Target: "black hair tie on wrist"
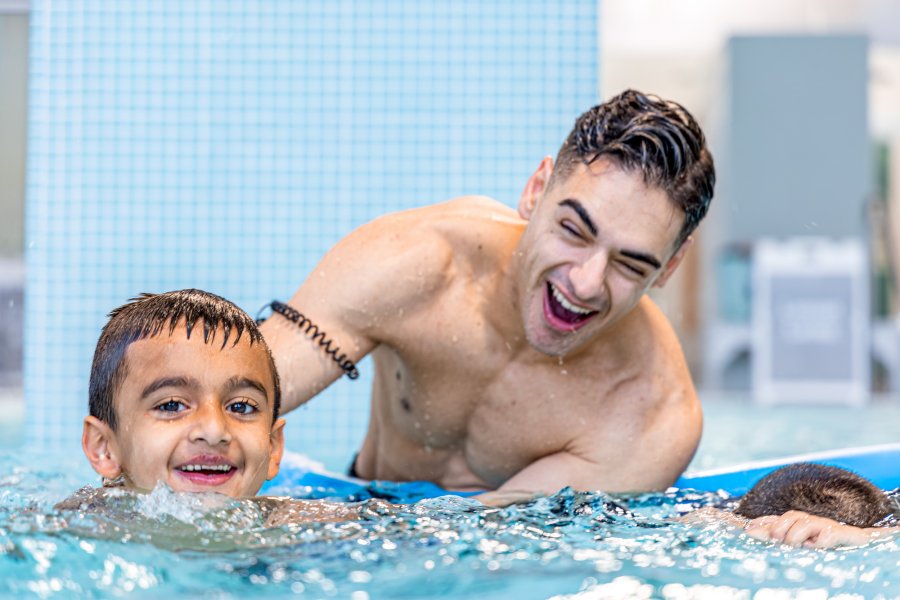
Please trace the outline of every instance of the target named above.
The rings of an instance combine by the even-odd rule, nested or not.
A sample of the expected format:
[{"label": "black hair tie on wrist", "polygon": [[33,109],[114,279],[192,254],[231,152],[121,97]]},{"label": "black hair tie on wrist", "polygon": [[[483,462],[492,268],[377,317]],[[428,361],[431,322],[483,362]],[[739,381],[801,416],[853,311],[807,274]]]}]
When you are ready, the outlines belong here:
[{"label": "black hair tie on wrist", "polygon": [[[316,343],[333,359],[351,380],[359,378],[359,372],[354,362],[344,354],[337,354],[341,351],[331,340],[327,338],[327,334],[305,316],[294,308],[280,301],[274,300],[259,310],[260,314],[265,308],[269,308],[295,324]],[[263,322],[265,318],[260,318],[258,313],[256,320],[258,324]]]}]

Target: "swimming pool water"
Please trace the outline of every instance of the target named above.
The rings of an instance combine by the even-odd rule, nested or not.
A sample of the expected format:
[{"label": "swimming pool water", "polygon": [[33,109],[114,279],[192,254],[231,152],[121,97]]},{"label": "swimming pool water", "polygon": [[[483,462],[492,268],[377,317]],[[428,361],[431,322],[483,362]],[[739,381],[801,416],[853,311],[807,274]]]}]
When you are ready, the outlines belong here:
[{"label": "swimming pool water", "polygon": [[[750,540],[727,528],[689,526],[669,520],[688,506],[720,501],[715,495],[659,495],[625,498],[567,492],[521,507],[493,511],[459,498],[435,499],[389,512],[374,509],[359,523],[319,524],[266,529],[254,520],[254,507],[238,503],[216,509],[203,508],[188,498],[157,489],[153,495],[108,517],[58,513],[52,506],[81,486],[98,481],[79,451],[67,456],[50,456],[19,450],[21,409],[8,404],[0,423],[0,598],[65,598],[172,597],[233,598],[295,596],[313,598],[567,598],[900,598],[900,539],[883,540],[863,548],[823,551],[786,548]],[[900,403],[880,402],[861,410],[815,407],[756,408],[745,402],[706,402],[704,438],[691,468],[712,468],[749,460],[856,445],[897,442]],[[297,496],[316,497],[316,490],[296,489]]]},{"label": "swimming pool water", "polygon": [[[685,492],[619,498],[564,490],[555,496],[508,509],[487,509],[468,499],[446,497],[387,509],[380,505],[370,506],[363,521],[264,528],[252,503],[229,501],[216,507],[196,496],[175,494],[162,487],[145,496],[122,495],[107,516],[53,510],[53,504],[92,478],[80,461],[19,453],[0,456],[0,597],[68,598],[163,597],[241,598],[299,596],[313,598],[585,598],[890,598],[900,596],[900,583],[894,575],[900,561],[898,539],[883,540],[862,548],[825,551],[787,548],[753,541],[724,526],[691,526],[670,520],[691,507],[722,501],[714,494],[697,495]],[[298,496],[316,497],[316,490],[297,489]]]}]

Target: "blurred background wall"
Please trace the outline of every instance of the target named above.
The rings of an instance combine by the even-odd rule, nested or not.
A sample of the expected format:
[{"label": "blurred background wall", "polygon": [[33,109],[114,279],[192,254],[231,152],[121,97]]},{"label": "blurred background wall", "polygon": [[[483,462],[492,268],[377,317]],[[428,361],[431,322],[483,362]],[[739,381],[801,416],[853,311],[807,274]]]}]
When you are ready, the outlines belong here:
[{"label": "blurred background wall", "polygon": [[[687,0],[609,0],[555,4],[532,2],[461,3],[451,8],[432,3],[342,2],[315,9],[295,3],[182,2],[39,2],[0,0],[0,399],[9,414],[21,414],[23,349],[33,439],[72,445],[70,423],[83,412],[90,353],[106,312],[136,292],[194,285],[232,297],[250,311],[274,296],[287,297],[330,244],[353,227],[385,211],[437,201],[462,193],[487,193],[511,204],[540,156],[553,153],[579,111],[630,86],[681,101],[703,124],[716,158],[719,181],[711,213],[699,231],[696,247],[667,287],[654,295],[677,328],[703,399],[722,389],[748,393],[754,386],[752,363],[760,342],[754,338],[753,255],[759,240],[857,240],[866,256],[866,355],[872,370],[861,375],[872,392],[896,391],[900,365],[896,324],[900,177],[900,5],[890,0]],[[327,425],[311,430],[310,447],[335,439],[351,447],[364,422],[359,384],[314,403],[308,412]],[[26,257],[41,270],[28,273],[28,328],[22,327]]]},{"label": "blurred background wall", "polygon": [[752,255],[755,242],[766,237],[783,240],[796,237],[855,238],[864,245],[869,261],[871,307],[863,307],[872,320],[873,367],[871,389],[896,392],[897,371],[895,314],[897,306],[898,223],[900,130],[900,4],[889,0],[743,1],[724,3],[706,0],[671,3],[653,0],[608,0],[601,3],[601,64],[603,96],[630,85],[682,100],[702,123],[713,148],[719,180],[709,217],[698,233],[698,251],[691,254],[667,287],[657,295],[678,330],[700,387],[748,391],[752,386]]}]

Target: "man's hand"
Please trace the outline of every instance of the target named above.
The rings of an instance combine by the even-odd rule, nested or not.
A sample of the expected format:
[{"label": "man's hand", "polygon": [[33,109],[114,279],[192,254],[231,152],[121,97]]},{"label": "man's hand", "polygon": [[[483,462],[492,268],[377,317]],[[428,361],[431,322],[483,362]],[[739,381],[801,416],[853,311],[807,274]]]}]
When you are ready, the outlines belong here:
[{"label": "man's hand", "polygon": [[766,516],[757,518],[750,521],[745,531],[750,536],[757,539],[810,548],[829,548],[841,546],[858,546],[888,534],[897,528],[862,528],[843,524],[827,518],[815,516],[801,511],[789,511],[780,516]]}]

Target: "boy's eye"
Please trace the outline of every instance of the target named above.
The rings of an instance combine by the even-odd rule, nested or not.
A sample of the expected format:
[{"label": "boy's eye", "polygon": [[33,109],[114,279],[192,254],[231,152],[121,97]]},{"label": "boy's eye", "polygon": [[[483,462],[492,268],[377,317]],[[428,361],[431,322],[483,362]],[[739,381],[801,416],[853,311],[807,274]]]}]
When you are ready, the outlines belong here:
[{"label": "boy's eye", "polygon": [[244,415],[248,415],[258,411],[257,407],[248,401],[241,400],[234,402],[227,407],[232,412]]},{"label": "boy's eye", "polygon": [[156,406],[154,409],[163,412],[169,412],[173,413],[180,412],[187,408],[183,402],[174,399],[170,399]]}]

